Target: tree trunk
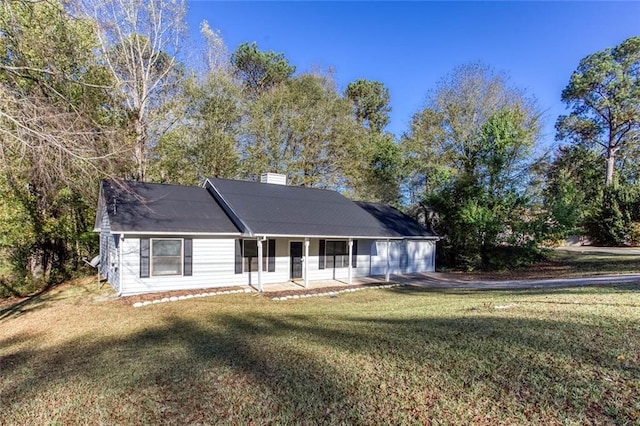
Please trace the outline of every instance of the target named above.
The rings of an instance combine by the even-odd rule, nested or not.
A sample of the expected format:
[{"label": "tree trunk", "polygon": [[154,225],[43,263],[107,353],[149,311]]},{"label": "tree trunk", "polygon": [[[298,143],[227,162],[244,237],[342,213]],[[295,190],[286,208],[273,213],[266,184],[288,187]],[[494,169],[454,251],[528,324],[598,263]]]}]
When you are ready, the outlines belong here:
[{"label": "tree trunk", "polygon": [[144,181],[146,168],[146,139],[144,122],[141,113],[136,118],[134,123],[135,139],[134,153],[136,168],[134,179],[141,182]]},{"label": "tree trunk", "polygon": [[620,145],[616,143],[614,135],[610,130],[608,145],[606,152],[606,168],[605,187],[613,185],[614,181],[614,173],[616,157],[617,153],[620,149]]},{"label": "tree trunk", "polygon": [[613,184],[613,180],[615,161],[615,151],[610,148],[607,153],[606,163],[606,171],[605,186],[610,186]]}]

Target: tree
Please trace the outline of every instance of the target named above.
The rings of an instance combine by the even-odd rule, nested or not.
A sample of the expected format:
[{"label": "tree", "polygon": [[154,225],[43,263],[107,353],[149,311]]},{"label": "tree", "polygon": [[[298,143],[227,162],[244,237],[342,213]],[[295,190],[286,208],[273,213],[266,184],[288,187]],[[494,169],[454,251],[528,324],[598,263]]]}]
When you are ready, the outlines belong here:
[{"label": "tree", "polygon": [[150,177],[156,181],[185,184],[200,184],[206,177],[233,177],[237,175],[239,163],[238,145],[245,105],[240,82],[233,77],[226,46],[218,31],[211,29],[205,20],[200,27],[205,43],[203,52],[208,72],[201,77],[194,75],[185,81],[183,90],[184,98],[181,103],[182,108],[179,114],[183,118],[168,132],[163,135],[151,151]]},{"label": "tree", "polygon": [[403,170],[403,164],[401,152],[392,134],[384,133],[384,129],[389,122],[390,102],[389,90],[380,82],[362,79],[358,79],[347,86],[343,97],[351,104],[353,118],[362,130],[356,141],[350,144],[348,156],[350,163],[344,170],[353,196],[362,200],[381,202],[397,205],[400,197],[399,191]]},{"label": "tree", "polygon": [[231,56],[231,63],[234,69],[234,73],[243,83],[248,92],[249,96],[254,97],[288,80],[295,71],[295,66],[290,65],[284,54],[270,51],[264,52],[258,49],[257,43],[242,43]]},{"label": "tree", "polygon": [[503,259],[496,256],[499,248],[505,244],[515,247],[531,247],[532,236],[528,226],[531,215],[525,195],[531,162],[531,155],[539,136],[539,114],[534,101],[518,90],[507,86],[505,77],[482,65],[472,64],[457,68],[429,94],[426,108],[414,115],[411,130],[403,139],[402,147],[412,172],[411,179],[417,199],[427,210],[423,215],[430,219],[435,230],[445,238],[442,251],[447,264],[470,268],[498,266]]},{"label": "tree", "polygon": [[547,167],[543,192],[544,206],[549,214],[546,233],[554,240],[562,240],[572,234],[584,234],[588,218],[591,217],[602,197],[601,159],[599,155],[592,150],[580,145],[574,145],[559,148],[552,162]]},{"label": "tree", "polygon": [[389,103],[390,98],[388,90],[381,82],[359,79],[349,84],[345,92],[345,97],[353,102],[354,114],[361,125],[367,127],[371,130],[381,133],[384,128],[389,123],[389,114],[391,110]]},{"label": "tree", "polygon": [[185,116],[190,118],[162,136],[152,151],[153,160],[150,167],[150,176],[159,181],[195,185],[201,183],[206,177],[235,177],[239,166],[238,143],[241,131],[241,123],[243,116],[241,89],[228,74],[220,71],[210,73],[202,83],[193,80],[189,81],[185,90]]},{"label": "tree", "polygon": [[354,140],[353,136],[357,127],[351,117],[348,102],[341,98],[336,91],[334,82],[327,76],[314,74],[302,74],[263,93],[250,103],[248,120],[241,146],[242,166],[243,175],[255,180],[262,172],[273,172],[286,174],[292,185],[319,187],[342,187],[344,183],[343,169],[346,165],[349,143]]},{"label": "tree", "polygon": [[614,183],[614,171],[617,161],[625,149],[633,150],[640,142],[640,37],[631,37],[614,48],[609,48],[590,55],[581,60],[577,69],[572,75],[569,83],[562,93],[562,99],[571,110],[570,115],[559,117],[556,126],[558,140],[566,139],[588,146],[598,145],[603,148],[606,164],[605,183],[608,187]]},{"label": "tree", "polygon": [[96,186],[86,184],[117,168],[118,147],[113,144],[122,116],[109,95],[110,76],[97,61],[93,51],[97,45],[91,20],[71,18],[60,2],[25,2],[13,1],[0,4],[0,142],[0,215],[9,219],[0,223],[0,251],[8,250],[17,274],[54,281],[56,275],[64,274],[69,265],[76,265],[81,253],[86,255],[91,243],[83,235],[91,216],[90,207],[96,201]]},{"label": "tree", "polygon": [[355,196],[361,200],[378,202],[398,206],[400,202],[400,185],[404,172],[404,166],[401,149],[391,134],[384,134],[373,132],[364,136],[359,154],[351,156],[351,166],[344,171],[348,177],[351,173],[350,169],[359,169],[359,178],[352,180],[351,184]]},{"label": "tree", "polygon": [[211,28],[206,20],[201,23],[200,30],[206,45],[204,54],[205,64],[206,64],[208,73],[226,73],[230,72],[230,60],[227,47],[219,31]]},{"label": "tree", "polygon": [[162,111],[176,95],[176,91],[181,87],[181,65],[178,59],[185,29],[185,4],[183,0],[84,0],[84,12],[95,20],[102,54],[101,58],[109,69],[114,80],[116,92],[126,107],[131,118],[131,131],[133,135],[133,159],[136,165],[131,177],[140,181],[145,179],[149,149],[171,125],[173,116],[166,108]]},{"label": "tree", "polygon": [[623,189],[613,185],[605,187],[600,198],[601,202],[587,219],[586,226],[590,236],[598,245],[607,246],[621,246],[627,243],[627,234],[631,220],[630,211],[624,208],[625,195],[627,195]]}]

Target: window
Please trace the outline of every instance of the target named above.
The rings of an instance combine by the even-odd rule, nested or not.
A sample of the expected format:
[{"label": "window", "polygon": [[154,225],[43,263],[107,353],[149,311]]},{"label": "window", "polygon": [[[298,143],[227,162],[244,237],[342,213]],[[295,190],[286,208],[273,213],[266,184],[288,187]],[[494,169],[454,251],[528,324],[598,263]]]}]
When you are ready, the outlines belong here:
[{"label": "window", "polygon": [[[243,240],[243,267],[245,272],[258,272],[258,249],[256,240]],[[268,244],[263,243],[263,259],[262,270],[267,272],[267,266]]]},{"label": "window", "polygon": [[180,239],[151,239],[151,276],[182,275],[183,257],[182,258],[183,241]]},{"label": "window", "polygon": [[[258,242],[255,240],[242,240],[242,265],[244,272],[258,272]],[[262,272],[274,272],[275,268],[276,240],[267,240],[262,243]],[[236,273],[243,272],[236,269]]]},{"label": "window", "polygon": [[346,241],[326,241],[325,245],[326,251],[326,268],[344,268],[348,267],[348,250]]}]

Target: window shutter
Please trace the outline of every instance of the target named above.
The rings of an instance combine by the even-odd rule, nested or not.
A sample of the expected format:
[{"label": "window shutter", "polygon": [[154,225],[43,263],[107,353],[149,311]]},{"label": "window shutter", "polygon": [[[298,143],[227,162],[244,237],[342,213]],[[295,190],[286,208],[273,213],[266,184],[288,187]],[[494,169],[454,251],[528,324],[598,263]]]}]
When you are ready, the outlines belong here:
[{"label": "window shutter", "polygon": [[351,263],[353,268],[356,268],[357,266],[357,252],[358,242],[357,240],[353,240],[352,243],[353,243],[352,248],[352,256]]},{"label": "window shutter", "polygon": [[319,240],[319,269],[325,269],[325,240]]},{"label": "window shutter", "polygon": [[183,273],[184,276],[192,276],[192,239],[188,238],[189,239],[185,238],[184,241],[183,252],[184,250],[183,257],[183,266],[184,264]]},{"label": "window shutter", "polygon": [[140,278],[148,278],[150,273],[150,238],[140,238]]},{"label": "window shutter", "polygon": [[274,239],[269,239],[268,242],[268,272],[274,272],[275,270],[275,266],[276,244],[276,240]]},{"label": "window shutter", "polygon": [[235,243],[235,274],[241,274],[243,271],[243,267],[242,246],[242,240],[236,238]]}]

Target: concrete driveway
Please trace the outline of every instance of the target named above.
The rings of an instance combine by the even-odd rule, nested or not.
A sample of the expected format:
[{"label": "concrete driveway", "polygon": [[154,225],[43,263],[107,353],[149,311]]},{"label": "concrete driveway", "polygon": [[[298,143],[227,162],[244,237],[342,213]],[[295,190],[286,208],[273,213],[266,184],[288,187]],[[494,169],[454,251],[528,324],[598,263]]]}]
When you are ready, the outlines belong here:
[{"label": "concrete driveway", "polygon": [[402,284],[428,288],[477,289],[475,290],[490,289],[516,289],[539,288],[564,287],[577,287],[593,285],[605,285],[631,283],[640,283],[640,274],[605,275],[592,277],[570,278],[544,279],[500,280],[469,280],[455,279],[443,274],[435,273],[425,273],[402,276],[393,276],[391,281]]},{"label": "concrete driveway", "polygon": [[503,289],[549,288],[558,287],[576,287],[594,285],[606,285],[630,283],[640,283],[640,274],[627,274],[574,278],[502,280],[492,280],[461,278],[452,277],[451,274],[431,273],[418,273],[407,275],[391,275],[390,280],[387,284],[383,276],[365,277],[354,278],[351,285],[342,280],[311,281],[308,288],[304,288],[303,284],[291,282],[276,284],[266,284],[263,290],[267,293],[283,292],[288,293],[297,293],[318,292],[323,290],[332,291],[338,291],[361,286],[370,286],[390,284],[397,284],[436,289],[459,289],[480,290]]},{"label": "concrete driveway", "polygon": [[639,262],[640,260],[640,247],[606,247],[584,246],[568,246],[556,248],[556,250],[561,251],[567,251],[583,253],[598,253],[620,255],[635,255],[639,256]]}]

